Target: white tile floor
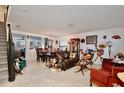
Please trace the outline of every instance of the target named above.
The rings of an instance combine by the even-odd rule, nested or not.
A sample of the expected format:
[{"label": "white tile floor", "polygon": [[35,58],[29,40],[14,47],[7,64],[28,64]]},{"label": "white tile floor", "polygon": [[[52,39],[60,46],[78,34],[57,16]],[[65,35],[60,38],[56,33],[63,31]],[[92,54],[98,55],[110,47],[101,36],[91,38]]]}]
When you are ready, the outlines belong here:
[{"label": "white tile floor", "polygon": [[25,70],[23,71],[23,75],[18,75],[17,74],[16,79],[15,81],[10,83],[11,82],[5,82],[7,83],[0,84],[0,87],[89,87],[90,70],[89,72],[89,70],[85,70],[84,73],[84,77],[81,72],[75,73],[75,72],[77,69],[77,67],[74,67],[68,70],[64,71],[52,71],[51,68],[47,68],[44,63],[40,62],[41,63],[37,62],[36,61],[36,57],[31,52],[30,58],[27,62],[27,66]]},{"label": "white tile floor", "polygon": [[23,75],[18,75],[17,74],[16,79],[15,81],[10,83],[11,82],[4,83],[0,85],[2,87],[30,87],[28,86],[33,87],[48,87],[46,86],[53,87],[88,87],[89,85],[89,71],[87,70],[85,70],[84,74],[86,75],[82,76],[81,72],[75,73],[75,72],[77,69],[77,67],[74,67],[66,71],[52,71],[51,68],[47,68],[44,63],[40,62],[40,63],[33,61],[29,61],[27,64],[27,66],[25,70],[23,71]]}]

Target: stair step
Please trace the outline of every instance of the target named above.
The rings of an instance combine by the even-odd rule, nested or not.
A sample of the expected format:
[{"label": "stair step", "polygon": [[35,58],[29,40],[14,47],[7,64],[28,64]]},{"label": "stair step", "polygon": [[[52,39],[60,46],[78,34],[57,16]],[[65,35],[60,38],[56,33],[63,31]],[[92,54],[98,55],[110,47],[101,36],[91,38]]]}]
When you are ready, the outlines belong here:
[{"label": "stair step", "polygon": [[8,75],[8,71],[4,71],[0,73],[0,76],[5,75],[9,76]]},{"label": "stair step", "polygon": [[7,53],[7,46],[3,47],[0,46],[0,53]]},{"label": "stair step", "polygon": [[0,33],[5,33],[6,31],[6,29],[1,29],[0,27]]},{"label": "stair step", "polygon": [[3,29],[0,28],[0,33],[5,32],[6,32],[6,29],[5,28]]},{"label": "stair step", "polygon": [[2,73],[8,71],[8,67],[3,67],[5,68],[0,68],[0,73]]},{"label": "stair step", "polygon": [[[7,47],[7,44],[0,44],[0,47]],[[0,43],[1,43],[1,42],[0,41]],[[0,50],[1,50],[1,49],[0,48]]]},{"label": "stair step", "polygon": [[8,70],[4,70],[6,71],[1,71],[0,74],[0,84],[2,80],[2,82],[7,82],[8,80]]},{"label": "stair step", "polygon": [[0,41],[2,39],[6,39],[7,38],[6,34],[0,34]]},{"label": "stair step", "polygon": [[0,41],[0,46],[7,46],[7,42]]},{"label": "stair step", "polygon": [[0,29],[6,29],[6,27],[4,26],[0,26]]},{"label": "stair step", "polygon": [[7,45],[3,46],[5,45],[0,45],[0,51],[7,50]]},{"label": "stair step", "polygon": [[0,31],[5,31],[7,29],[4,27],[0,27]]},{"label": "stair step", "polygon": [[0,52],[2,53],[6,53],[7,51],[7,46],[5,47],[0,47]]},{"label": "stair step", "polygon": [[2,51],[1,50],[0,55],[7,55],[7,51]]},{"label": "stair step", "polygon": [[5,22],[0,22],[0,24],[5,24]]},{"label": "stair step", "polygon": [[6,33],[6,30],[4,29],[5,30],[1,29],[0,28],[0,33]]},{"label": "stair step", "polygon": [[0,34],[6,34],[6,30],[0,30]]},{"label": "stair step", "polygon": [[[0,70],[2,68],[6,68],[7,67],[8,69],[8,64],[4,64],[0,65]],[[1,72],[0,71],[0,73],[1,73]]]},{"label": "stair step", "polygon": [[6,31],[4,31],[0,30],[0,34],[6,34]]},{"label": "stair step", "polygon": [[0,56],[5,55],[7,55],[7,50],[4,50],[0,51]]},{"label": "stair step", "polygon": [[2,28],[6,28],[6,26],[4,25],[0,25],[0,30]]},{"label": "stair step", "polygon": [[9,82],[8,81],[8,78],[4,78],[6,79],[1,79],[0,82],[0,84],[5,83]]},{"label": "stair step", "polygon": [[0,22],[0,26],[4,26],[3,25],[5,26],[5,24],[1,24]]},{"label": "stair step", "polygon": [[8,54],[6,53],[1,53],[0,51],[0,56],[3,57],[1,56],[6,56]]},{"label": "stair step", "polygon": [[4,74],[6,75],[0,76],[0,83],[3,83],[8,81],[8,73]]},{"label": "stair step", "polygon": [[7,51],[7,46],[5,47],[1,47],[0,45],[0,52],[2,53],[6,53]]},{"label": "stair step", "polygon": [[5,56],[0,56],[0,60],[3,59],[7,59],[7,55],[3,55]]},{"label": "stair step", "polygon": [[5,24],[1,24],[0,22],[0,26],[5,26]]},{"label": "stair step", "polygon": [[[8,76],[7,78],[1,79],[0,80],[0,84],[2,84],[3,82],[3,84],[8,82]],[[2,87],[2,86],[1,85],[1,87]]]},{"label": "stair step", "polygon": [[0,34],[6,34],[6,33],[5,29],[4,31],[0,30]]},{"label": "stair step", "polygon": [[7,43],[7,40],[5,39],[0,39],[0,43]]},{"label": "stair step", "polygon": [[6,37],[6,33],[0,33],[0,37]]},{"label": "stair step", "polygon": [[6,39],[6,37],[2,36],[4,37],[0,36],[0,39]]},{"label": "stair step", "polygon": [[0,28],[3,28],[4,27],[5,29],[6,25],[2,24],[0,24]]},{"label": "stair step", "polygon": [[1,58],[0,61],[1,62],[7,61],[7,58]]},{"label": "stair step", "polygon": [[0,32],[6,32],[6,28],[0,28]]},{"label": "stair step", "polygon": [[6,32],[6,29],[1,29],[0,27],[0,33],[5,32]]},{"label": "stair step", "polygon": [[0,64],[5,64],[6,61],[7,63],[7,57],[6,59],[4,58],[0,58]]},{"label": "stair step", "polygon": [[0,28],[5,28],[7,26],[4,24],[0,24]]},{"label": "stair step", "polygon": [[0,33],[5,33],[6,31],[6,29],[1,29],[0,27]]},{"label": "stair step", "polygon": [[7,40],[7,36],[5,35],[0,35],[0,41],[2,39]]},{"label": "stair step", "polygon": [[7,45],[0,45],[0,52],[7,51]]},{"label": "stair step", "polygon": [[5,27],[7,25],[4,24],[0,24],[0,27]]},{"label": "stair step", "polygon": [[6,35],[6,33],[0,33],[0,37],[2,35]]},{"label": "stair step", "polygon": [[7,62],[6,64],[0,64],[0,69],[3,68],[8,67],[8,66]]},{"label": "stair step", "polygon": [[[8,77],[8,71],[2,71],[4,72],[0,72],[0,79],[3,79]],[[2,78],[2,76],[3,76],[3,77]]]},{"label": "stair step", "polygon": [[0,26],[0,29],[6,29],[6,26]]},{"label": "stair step", "polygon": [[7,64],[7,61],[0,61],[0,65]]},{"label": "stair step", "polygon": [[7,47],[7,45],[0,45],[0,47]]}]

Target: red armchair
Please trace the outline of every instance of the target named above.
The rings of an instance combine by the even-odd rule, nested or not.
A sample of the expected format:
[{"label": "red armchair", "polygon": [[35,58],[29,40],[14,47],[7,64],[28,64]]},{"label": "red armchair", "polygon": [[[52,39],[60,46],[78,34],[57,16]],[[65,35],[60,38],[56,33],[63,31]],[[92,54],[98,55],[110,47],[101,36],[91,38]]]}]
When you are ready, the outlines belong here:
[{"label": "red armchair", "polygon": [[90,85],[91,87],[93,82],[94,83],[99,86],[104,87],[112,87],[114,83],[115,83],[121,86],[124,86],[124,83],[117,77],[117,73],[120,72],[124,72],[124,65],[120,64],[122,65],[116,66],[115,66],[111,59],[104,59],[102,64],[102,68],[98,70],[98,69],[93,68],[89,69],[91,70],[90,77]]}]

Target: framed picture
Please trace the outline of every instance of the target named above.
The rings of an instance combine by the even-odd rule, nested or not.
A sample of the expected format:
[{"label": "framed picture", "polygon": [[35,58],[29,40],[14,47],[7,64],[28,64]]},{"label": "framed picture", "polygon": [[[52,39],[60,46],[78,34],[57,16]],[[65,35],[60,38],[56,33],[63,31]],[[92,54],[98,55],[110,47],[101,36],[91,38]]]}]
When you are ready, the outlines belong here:
[{"label": "framed picture", "polygon": [[91,36],[86,36],[86,44],[97,44],[97,35],[93,35]]}]

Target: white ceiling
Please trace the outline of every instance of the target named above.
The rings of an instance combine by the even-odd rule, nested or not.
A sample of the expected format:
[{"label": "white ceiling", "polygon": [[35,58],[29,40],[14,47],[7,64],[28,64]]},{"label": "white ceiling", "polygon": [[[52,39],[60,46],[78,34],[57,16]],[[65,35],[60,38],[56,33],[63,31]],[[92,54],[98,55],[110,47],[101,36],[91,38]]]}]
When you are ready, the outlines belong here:
[{"label": "white ceiling", "polygon": [[118,27],[123,27],[124,25],[124,6],[106,6],[100,5],[96,6],[88,5],[90,6],[84,5],[66,5],[68,6],[62,5],[57,5],[59,6],[51,5],[44,5],[39,6],[33,5],[25,5],[18,6],[20,5],[13,5],[15,6],[11,6],[10,5],[11,9],[9,16],[9,22],[13,23],[12,24],[12,30],[29,32],[37,34],[52,36],[50,35],[58,37],[75,33],[91,31],[105,29],[113,28]]}]

